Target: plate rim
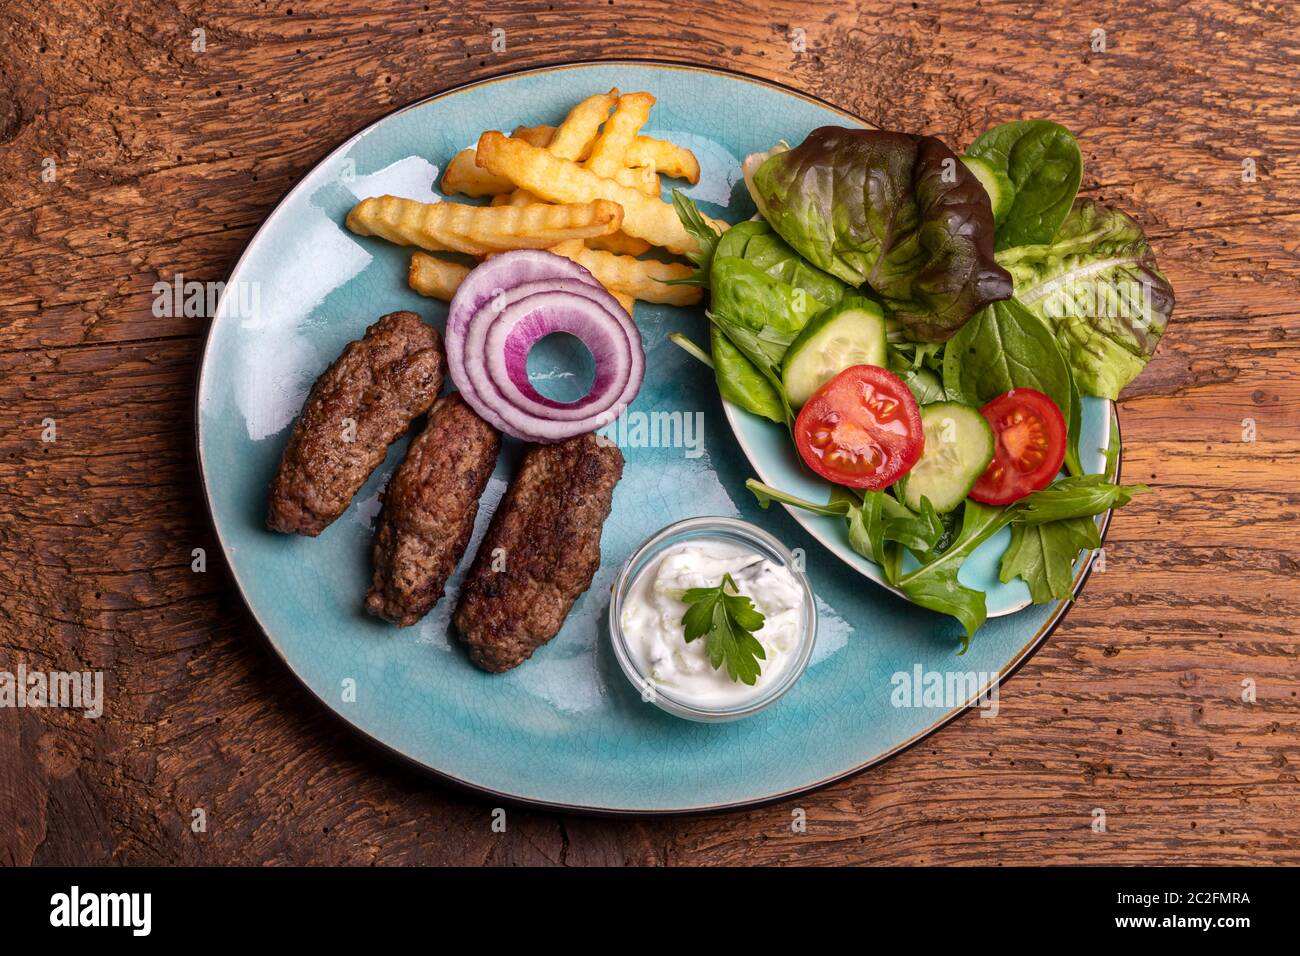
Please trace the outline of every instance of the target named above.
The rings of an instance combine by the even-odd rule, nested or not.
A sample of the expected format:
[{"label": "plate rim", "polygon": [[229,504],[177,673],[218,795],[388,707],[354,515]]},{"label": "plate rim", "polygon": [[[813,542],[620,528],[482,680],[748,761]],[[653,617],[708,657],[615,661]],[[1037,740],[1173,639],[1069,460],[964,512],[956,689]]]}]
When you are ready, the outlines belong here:
[{"label": "plate rim", "polygon": [[[398,115],[459,92],[529,75],[590,66],[633,66],[707,73],[778,90],[862,123],[868,122],[843,108],[781,82],[715,66],[663,58],[615,57],[557,61],[508,71],[451,86],[392,109],[346,137],[312,164],[268,211],[228,271],[227,279],[206,330],[198,360],[193,404],[194,448],[204,511],[236,593],[267,646],[305,692],[358,740],[420,774],[465,792],[520,807],[609,818],[635,818],[703,815],[771,805],[854,776],[906,751],[973,708],[969,703],[941,715],[934,723],[904,741],[862,763],[819,780],[775,793],[739,800],[689,807],[639,809],[566,803],[513,794],[461,778],[423,762],[373,735],[325,700],[288,659],[251,604],[228,552],[215,513],[205,467],[201,407],[213,335],[231,277],[243,266],[274,216],[304,188],[312,173],[374,129]],[[1015,674],[1061,624],[1090,574],[1098,550],[1093,550],[1072,585],[1071,597],[1058,602],[1055,610],[996,677],[971,698],[972,702]],[[1099,531],[1103,547],[1113,513],[1107,512]],[[1118,435],[1119,412],[1112,402],[1112,413]],[[1116,466],[1117,479],[1122,467],[1122,450]]]}]

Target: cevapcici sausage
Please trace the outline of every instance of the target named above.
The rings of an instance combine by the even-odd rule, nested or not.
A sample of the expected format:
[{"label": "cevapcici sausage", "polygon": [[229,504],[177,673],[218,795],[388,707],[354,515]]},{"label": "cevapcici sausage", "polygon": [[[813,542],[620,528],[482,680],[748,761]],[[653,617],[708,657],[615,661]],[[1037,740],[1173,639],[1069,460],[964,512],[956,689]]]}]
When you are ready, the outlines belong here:
[{"label": "cevapcici sausage", "polygon": [[457,567],[470,538],[478,508],[478,501],[494,468],[500,445],[500,434],[473,411],[456,392],[439,400],[430,411],[427,426],[411,443],[404,460],[387,484],[373,549],[374,577],[365,605],[371,613],[404,627],[415,623],[428,613],[443,595],[445,583]]},{"label": "cevapcici sausage", "polygon": [[407,429],[413,420],[432,406],[442,385],[444,364],[439,333],[411,311],[387,314],[367,329],[364,337],[349,344],[337,360],[317,380],[290,437],[270,491],[267,526],[273,530],[315,536],[341,515],[373,470],[383,461],[389,445]]},{"label": "cevapcici sausage", "polygon": [[500,672],[517,666],[558,632],[574,601],[588,588],[600,562],[600,539],[603,524],[610,511],[613,491],[622,474],[623,458],[617,447],[588,433],[556,444],[529,446],[480,546],[461,593],[454,621],[474,663],[487,671]]}]

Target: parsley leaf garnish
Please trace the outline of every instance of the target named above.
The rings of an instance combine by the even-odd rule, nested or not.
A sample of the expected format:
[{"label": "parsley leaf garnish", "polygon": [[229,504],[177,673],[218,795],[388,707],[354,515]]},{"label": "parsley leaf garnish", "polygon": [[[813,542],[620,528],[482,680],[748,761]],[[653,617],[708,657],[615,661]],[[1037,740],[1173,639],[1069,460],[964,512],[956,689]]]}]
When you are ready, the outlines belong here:
[{"label": "parsley leaf garnish", "polygon": [[[753,686],[761,671],[757,660],[766,660],[762,644],[752,635],[764,625],[764,615],[755,609],[750,598],[741,594],[730,574],[724,574],[722,581],[713,588],[692,588],[685,591],[682,599],[688,606],[682,618],[687,643],[705,636],[705,646],[712,666],[718,670],[725,662],[729,678]],[[733,593],[727,593],[728,586]]]}]

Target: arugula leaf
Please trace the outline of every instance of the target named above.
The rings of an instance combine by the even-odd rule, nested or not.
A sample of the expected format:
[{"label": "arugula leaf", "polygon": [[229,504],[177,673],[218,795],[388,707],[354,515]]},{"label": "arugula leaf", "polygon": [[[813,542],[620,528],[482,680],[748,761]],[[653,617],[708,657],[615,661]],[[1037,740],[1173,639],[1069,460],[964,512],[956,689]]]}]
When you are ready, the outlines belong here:
[{"label": "arugula leaf", "polygon": [[1080,517],[1089,517],[1128,503],[1134,495],[1151,491],[1146,484],[1118,485],[1109,482],[1103,474],[1062,477],[1048,487],[1032,493],[1017,503],[1014,521],[1023,524],[1039,524]]},{"label": "arugula leaf", "polygon": [[847,502],[847,516],[849,545],[856,552],[881,565],[885,556],[884,524],[882,513],[884,495],[883,491],[868,491],[860,500],[854,492],[840,486],[833,486],[830,502],[833,504],[839,501]]},{"label": "arugula leaf", "polygon": [[701,214],[696,204],[675,188],[672,192],[673,206],[686,232],[697,241],[698,250],[685,254],[697,267],[697,271],[685,279],[667,280],[663,284],[676,285],[693,285],[707,287],[714,250],[721,235],[717,229]]},{"label": "arugula leaf", "polygon": [[[942,357],[946,342],[913,342],[907,339],[903,326],[897,319],[890,316],[886,307],[886,331],[888,354],[888,363],[891,371],[915,370],[926,369],[936,373],[942,373]],[[866,291],[858,294],[867,295]]]},{"label": "arugula leaf", "polygon": [[841,517],[847,519],[849,544],[854,551],[881,566],[889,583],[896,583],[901,565],[901,551],[894,545],[902,545],[923,558],[931,554],[945,533],[944,523],[927,498],[922,497],[922,511],[918,514],[881,489],[859,493],[842,486],[833,486],[827,505],[819,505],[751,479],[746,484],[764,509],[774,501],[826,516]]},{"label": "arugula leaf", "polygon": [[[759,660],[766,660],[763,646],[752,634],[764,625],[765,617],[755,609],[750,598],[741,594],[730,574],[724,574],[722,581],[714,588],[692,588],[685,591],[681,599],[689,606],[682,618],[686,642],[690,642],[703,637],[712,667],[719,669],[725,664],[731,680],[753,686],[760,674]],[[735,593],[727,594],[728,587]]]},{"label": "arugula leaf", "polygon": [[891,496],[884,496],[885,500],[882,510],[886,513],[882,535],[885,539],[897,542],[922,557],[932,551],[944,534],[944,525],[928,498],[922,495],[920,512],[914,512]]},{"label": "arugula leaf", "polygon": [[1011,541],[1002,559],[999,578],[1004,584],[1019,575],[1028,585],[1033,603],[1046,603],[1055,599],[1065,599],[1071,597],[1073,584],[1073,565],[1080,550],[1098,548],[1101,544],[1100,534],[1092,517],[1079,517],[1033,525],[1013,524]]},{"label": "arugula leaf", "polygon": [[1081,393],[1071,367],[1067,360],[1067,370],[1070,382],[1070,408],[1067,417],[1067,445],[1064,463],[1070,475],[1082,475],[1086,473],[1079,456],[1079,443],[1081,434],[1083,413]]},{"label": "arugula leaf", "polygon": [[1121,451],[1121,438],[1118,425],[1118,415],[1112,415],[1111,419],[1108,444],[1105,449],[1099,449],[1103,453],[1105,461],[1103,473],[1109,481],[1114,481],[1118,476],[1118,469]]},{"label": "arugula leaf", "polygon": [[799,508],[818,514],[835,517],[847,517],[852,506],[851,494],[837,495],[840,490],[837,486],[829,503],[824,506],[783,491],[754,479],[748,479],[745,486],[753,493],[761,508],[767,509],[773,501]]},{"label": "arugula leaf", "polygon": [[1012,510],[987,506],[969,499],[965,504],[961,529],[956,538],[943,553],[932,557],[917,568],[898,577],[897,585],[913,602],[930,609],[956,617],[966,630],[960,654],[964,654],[971,638],[987,618],[985,594],[958,583],[958,573],[962,563],[978,546],[991,537],[1012,519]]}]

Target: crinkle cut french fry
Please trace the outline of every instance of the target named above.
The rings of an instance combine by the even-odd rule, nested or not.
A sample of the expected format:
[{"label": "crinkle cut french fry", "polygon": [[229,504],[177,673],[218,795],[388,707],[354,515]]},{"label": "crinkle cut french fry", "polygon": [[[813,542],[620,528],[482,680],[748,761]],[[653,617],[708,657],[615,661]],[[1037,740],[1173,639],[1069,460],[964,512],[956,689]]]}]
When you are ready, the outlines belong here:
[{"label": "crinkle cut french fry", "polygon": [[[456,153],[444,173],[440,188],[447,195],[460,194],[474,197],[493,196],[513,190],[513,184],[478,167],[475,162],[475,148],[469,148]],[[527,127],[516,127],[511,135],[537,146],[547,146],[556,130],[550,126]]]},{"label": "crinkle cut french fry", "polygon": [[[671,141],[639,134],[628,147],[624,157],[627,167],[634,168],[652,166],[658,173],[668,177],[684,179],[693,185],[699,182],[700,166],[692,151]],[[547,146],[550,140],[543,142],[543,136],[554,134],[555,127],[542,125],[534,127],[519,127],[511,134],[515,138],[521,138],[533,145]],[[579,162],[589,159],[589,151],[585,151],[576,157]]]},{"label": "crinkle cut french fry", "polygon": [[[590,202],[554,205],[537,203],[521,206],[475,206],[449,202],[428,204],[391,196],[364,199],[347,214],[348,228],[361,235],[375,235],[401,245],[414,245],[430,251],[455,251],[478,255],[515,248],[546,248],[569,239],[584,239],[616,232],[622,224],[623,211],[617,202],[598,198]],[[528,144],[517,141],[523,148],[532,149]]]},{"label": "crinkle cut french fry", "polygon": [[598,134],[601,125],[618,99],[619,91],[612,88],[608,93],[594,95],[585,99],[572,108],[555,133],[547,148],[558,157],[568,160],[576,160],[590,149]]},{"label": "crinkle cut french fry", "polygon": [[541,148],[549,146],[555,134],[555,127],[544,125],[531,127],[518,126],[511,133],[512,138],[522,139],[534,146]]},{"label": "crinkle cut french fry", "polygon": [[480,139],[477,150],[477,162],[483,167],[548,201],[563,203],[606,199],[621,205],[624,213],[622,227],[624,232],[681,254],[696,251],[696,242],[683,228],[672,206],[635,189],[597,175],[573,162],[519,140],[513,140],[496,131],[488,131]]},{"label": "crinkle cut french fry", "polygon": [[[626,186],[639,189],[648,195],[659,196],[661,191],[658,178],[653,168],[621,169],[614,170],[614,178]],[[525,127],[520,125],[511,133],[512,138],[520,139],[540,148],[550,147],[556,133],[556,128],[548,126]],[[607,237],[613,245],[610,250],[631,255],[638,255],[648,250],[649,244],[621,233]],[[520,205],[541,200],[524,190],[516,189],[506,196],[497,195],[492,201],[492,205]]]},{"label": "crinkle cut french fry", "polygon": [[628,315],[632,316],[634,312],[635,301],[635,297],[627,293],[613,289],[612,288],[609,292],[619,303]]},{"label": "crinkle cut french fry", "polygon": [[475,149],[471,148],[458,152],[449,163],[441,181],[441,191],[448,195],[458,194],[474,197],[490,196],[510,191],[514,185],[507,180],[493,175],[475,164]]},{"label": "crinkle cut french fry", "polygon": [[507,192],[501,193],[493,197],[490,206],[521,206],[544,202],[522,188]]},{"label": "crinkle cut french fry", "polygon": [[[592,251],[585,248],[582,241],[572,240],[552,246],[550,252],[572,259],[577,262],[583,254]],[[602,281],[602,285],[622,306],[629,316],[633,315],[635,297],[629,293],[612,287],[607,283]]]},{"label": "crinkle cut french fry", "polygon": [[590,156],[585,165],[598,175],[612,177],[616,171],[631,165],[624,160],[626,152],[647,120],[656,98],[646,92],[620,95],[613,113],[605,123],[602,131],[593,144]]},{"label": "crinkle cut french fry", "polygon": [[[699,181],[699,163],[690,151],[669,142],[639,135],[624,156],[629,168],[617,170],[612,176],[621,183],[651,195],[658,195],[659,189],[656,174],[685,179],[692,184]],[[476,149],[470,148],[456,153],[444,173],[440,188],[446,195],[460,194],[472,197],[492,196],[511,191],[513,183],[475,165]],[[543,126],[516,130],[516,134],[527,129],[527,135],[514,135],[532,145],[539,145],[545,133],[553,132],[552,128]]]},{"label": "crinkle cut french fry", "polygon": [[690,150],[669,141],[639,135],[628,148],[625,154],[625,162],[632,167],[650,166],[665,176],[684,179],[691,184],[699,183],[700,167],[697,159]]},{"label": "crinkle cut french fry", "polygon": [[552,253],[576,260],[576,258],[584,246],[584,242],[579,240],[569,240],[555,245],[549,249]]},{"label": "crinkle cut french fry", "polygon": [[622,185],[635,189],[649,196],[659,198],[661,191],[658,176],[653,166],[634,168],[619,168],[614,170],[611,177]]},{"label": "crinkle cut french fry", "polygon": [[635,257],[643,254],[651,248],[649,243],[642,239],[632,237],[620,231],[604,237],[596,237],[586,241],[586,245],[590,248],[627,256]]},{"label": "crinkle cut french fry", "polygon": [[408,276],[408,283],[411,289],[420,294],[444,301],[450,301],[458,287],[470,270],[466,267],[458,263],[428,255],[422,252],[417,252],[412,255]]},{"label": "crinkle cut french fry", "polygon": [[585,268],[608,289],[627,293],[642,301],[680,306],[697,304],[703,295],[699,286],[665,284],[671,280],[688,278],[693,272],[692,268],[680,263],[667,263],[649,259],[643,260],[580,246],[576,247],[566,246],[552,250],[572,259]]}]

